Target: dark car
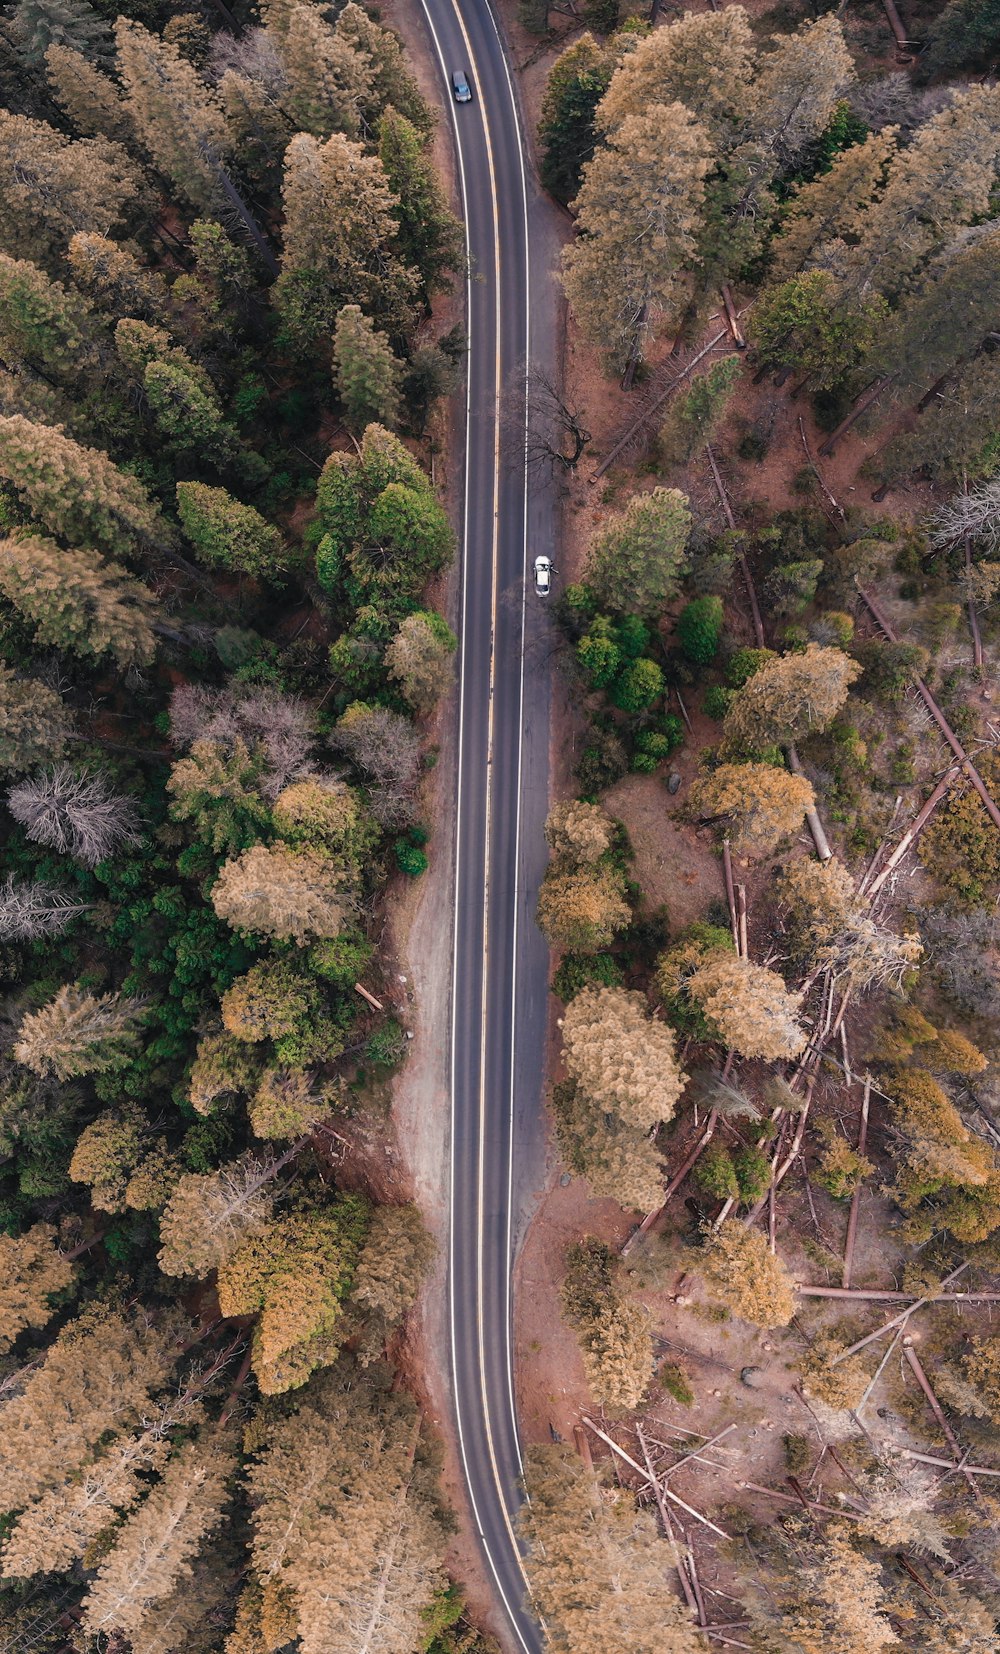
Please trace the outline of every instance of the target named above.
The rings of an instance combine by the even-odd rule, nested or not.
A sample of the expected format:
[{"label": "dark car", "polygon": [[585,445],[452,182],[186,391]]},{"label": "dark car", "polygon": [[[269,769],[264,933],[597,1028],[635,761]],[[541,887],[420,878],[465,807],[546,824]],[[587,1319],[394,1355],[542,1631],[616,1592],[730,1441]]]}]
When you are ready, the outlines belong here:
[{"label": "dark car", "polygon": [[472,91],[466,73],[461,70],[453,70],[451,76],[454,99],[459,104],[472,102]]}]

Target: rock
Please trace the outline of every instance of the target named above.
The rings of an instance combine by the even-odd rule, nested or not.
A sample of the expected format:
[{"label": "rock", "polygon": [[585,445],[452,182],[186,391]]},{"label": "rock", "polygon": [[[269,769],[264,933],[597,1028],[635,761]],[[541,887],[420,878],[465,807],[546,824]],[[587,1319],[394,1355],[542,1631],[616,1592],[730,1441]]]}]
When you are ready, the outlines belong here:
[{"label": "rock", "polygon": [[560,1187],[566,1187],[571,1183],[572,1179],[570,1174],[564,1172],[560,1177]]},{"label": "rock", "polygon": [[667,791],[672,795],[676,794],[680,787],[682,778],[679,772],[673,771],[670,775],[667,782]]},{"label": "rock", "polygon": [[745,1386],[755,1389],[762,1387],[764,1375],[761,1368],[754,1366],[746,1366],[741,1370],[740,1379]]}]

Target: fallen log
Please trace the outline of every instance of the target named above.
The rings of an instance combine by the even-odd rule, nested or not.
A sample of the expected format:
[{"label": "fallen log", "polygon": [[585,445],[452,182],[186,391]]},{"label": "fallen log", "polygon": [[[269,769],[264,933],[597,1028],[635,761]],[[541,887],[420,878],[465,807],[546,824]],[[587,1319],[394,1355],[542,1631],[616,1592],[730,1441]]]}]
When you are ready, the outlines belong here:
[{"label": "fallen log", "polygon": [[895,376],[889,375],[878,380],[862,394],[849,414],[826,440],[820,446],[818,452],[821,457],[829,457],[838,441],[850,430],[859,417],[870,408]]},{"label": "fallen log", "polygon": [[865,893],[870,903],[908,850],[960,772],[961,765],[953,764],[937,784],[910,826],[904,833],[887,860]]},{"label": "fallen log", "polygon": [[944,1302],[961,1303],[1000,1302],[1000,1291],[940,1293],[929,1299],[917,1299],[914,1295],[899,1291],[834,1287],[797,1283],[795,1290],[802,1296],[910,1303]]},{"label": "fallen log", "polygon": [[[830,1359],[829,1365],[833,1367],[903,1323],[917,1310],[929,1302],[935,1301],[938,1295],[934,1293],[918,1299],[906,1309],[883,1326],[863,1338],[847,1349]],[[940,1283],[943,1288],[969,1267],[968,1261],[964,1261]]]},{"label": "fallen log", "polygon": [[[917,1381],[952,1452],[956,1467],[964,1472],[964,1463],[967,1455],[961,1447],[941,1407],[909,1338],[904,1338],[903,1343],[905,1357]],[[977,1504],[979,1497],[972,1475],[965,1475]]]},{"label": "fallen log", "polygon": [[[612,1451],[640,1475],[643,1481],[653,1487],[655,1480],[616,1441],[585,1416],[582,1422],[592,1433],[607,1444]],[[731,1537],[707,1517],[692,1507],[669,1489],[663,1486],[663,1496],[722,1538],[727,1540]]]},{"label": "fallen log", "polygon": [[728,327],[712,337],[661,393],[652,400],[613,447],[610,452],[587,479],[589,484],[596,484],[644,426],[667,400],[672,393],[692,371],[698,363],[726,338]]},{"label": "fallen log", "polygon": [[649,1479],[652,1485],[665,1536],[674,1548],[677,1570],[685,1599],[692,1613],[699,1614],[699,1605],[684,1566],[684,1559],[676,1543],[673,1527],[662,1488],[655,1474],[652,1462],[641,1427],[638,1423],[636,1431],[647,1467]]},{"label": "fallen log", "polygon": [[[959,1467],[946,1459],[921,1453],[911,1449],[899,1448],[900,1456],[906,1459],[955,1472]],[[1000,1469],[980,1466],[964,1463],[961,1468],[965,1472],[972,1476],[982,1476],[990,1478],[1000,1478]]]},{"label": "fallen log", "polygon": [[[860,1179],[852,1194],[847,1230],[842,1277],[842,1286],[847,1289],[850,1285],[850,1277],[858,1222],[861,1187]],[[857,1154],[863,1158],[867,1141],[868,1124],[871,1092],[871,1077],[868,1073],[865,1079],[857,1148]]]}]

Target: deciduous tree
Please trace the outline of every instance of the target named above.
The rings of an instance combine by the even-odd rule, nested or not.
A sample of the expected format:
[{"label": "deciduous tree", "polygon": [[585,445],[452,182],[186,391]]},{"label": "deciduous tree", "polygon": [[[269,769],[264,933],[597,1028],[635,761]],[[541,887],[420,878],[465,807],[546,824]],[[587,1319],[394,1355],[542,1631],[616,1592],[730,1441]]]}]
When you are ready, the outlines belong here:
[{"label": "deciduous tree", "polygon": [[343,1031],[329,1016],[316,978],[296,969],[289,960],[263,960],[234,982],[222,998],[222,1021],[227,1031],[250,1043],[273,1041],[277,1060],[294,1068],[333,1059],[344,1049]]},{"label": "deciduous tree", "polygon": [[384,607],[419,593],[431,574],[443,566],[454,553],[454,537],[448,519],[425,472],[396,436],[373,423],[365,429],[358,454],[333,453],[328,459],[317,487],[317,512],[324,533],[317,550],[317,575],[321,585],[333,593],[343,588],[356,608],[369,601]]},{"label": "deciduous tree", "polygon": [[415,611],[404,619],[386,651],[385,659],[390,675],[397,680],[404,696],[417,713],[429,714],[454,678],[453,659],[457,645],[457,639],[445,620],[435,611]]},{"label": "deciduous tree", "polygon": [[172,796],[169,813],[174,820],[191,822],[197,837],[218,853],[230,854],[247,849],[258,841],[270,824],[270,812],[259,790],[263,768],[263,758],[250,752],[242,738],[237,737],[230,753],[213,741],[195,741],[188,756],[173,764],[166,788]]},{"label": "deciduous tree", "polygon": [[287,843],[324,849],[342,866],[351,882],[356,882],[363,862],[378,837],[377,829],[365,810],[357,792],[337,776],[317,774],[285,788],[275,801],[273,820],[278,833]]},{"label": "deciduous tree", "polygon": [[381,826],[406,826],[415,819],[420,762],[420,744],[417,732],[409,720],[387,708],[354,703],[339,720],[333,735],[334,744],[351,760],[367,782],[371,811]]},{"label": "deciduous tree", "polygon": [[565,800],[554,804],[545,821],[545,835],[553,860],[560,864],[572,867],[597,865],[613,843],[615,822],[600,805],[580,800]]},{"label": "deciduous tree", "polygon": [[685,551],[692,521],[688,500],[679,490],[659,487],[633,496],[623,511],[610,514],[592,538],[586,561],[585,578],[603,606],[614,613],[636,613],[656,617],[676,593],[685,565]]}]

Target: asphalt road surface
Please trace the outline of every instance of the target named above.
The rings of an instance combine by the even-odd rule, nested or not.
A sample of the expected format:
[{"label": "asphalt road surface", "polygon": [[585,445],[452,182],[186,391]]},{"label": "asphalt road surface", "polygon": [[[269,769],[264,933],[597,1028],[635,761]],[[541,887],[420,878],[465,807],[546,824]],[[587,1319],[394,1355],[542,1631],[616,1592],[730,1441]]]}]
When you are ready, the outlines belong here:
[{"label": "asphalt road surface", "polygon": [[[511,1323],[511,1269],[525,1199],[542,1175],[541,1093],[547,994],[547,950],[532,918],[546,851],[542,833],[547,801],[550,643],[544,601],[534,595],[530,567],[538,551],[553,552],[552,488],[527,473],[525,447],[526,364],[552,362],[556,307],[552,270],[552,210],[536,190],[526,161],[522,123],[500,27],[487,0],[421,0],[451,112],[470,263],[467,290],[468,361],[461,533],[460,663],[451,1050],[451,1192],[448,1301],[454,1418],[473,1522],[509,1628],[510,1647],[533,1654],[544,1646],[541,1630],[526,1604],[526,1584],[512,1522],[520,1501],[521,1456],[515,1410]],[[455,69],[466,71],[474,95],[471,104],[454,105],[450,77]]]}]

